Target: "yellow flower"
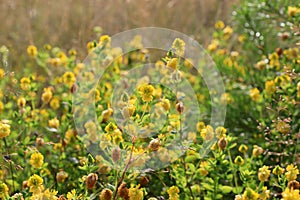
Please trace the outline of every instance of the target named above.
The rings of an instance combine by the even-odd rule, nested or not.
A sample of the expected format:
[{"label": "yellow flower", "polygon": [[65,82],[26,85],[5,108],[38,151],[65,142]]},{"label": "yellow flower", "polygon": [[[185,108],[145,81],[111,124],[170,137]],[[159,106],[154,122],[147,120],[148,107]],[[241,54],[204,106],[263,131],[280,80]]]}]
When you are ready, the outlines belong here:
[{"label": "yellow flower", "polygon": [[282,194],[282,198],[283,196],[282,200],[296,200],[300,199],[299,189],[298,191],[298,189],[294,190],[295,189],[289,189],[288,186]]},{"label": "yellow flower", "polygon": [[169,67],[175,70],[178,68],[178,58],[174,58],[170,59],[167,63],[167,67]]},{"label": "yellow flower", "polygon": [[272,173],[276,175],[280,175],[284,173],[284,169],[277,165],[273,170]]},{"label": "yellow flower", "polygon": [[63,81],[66,85],[70,87],[71,86],[75,83],[76,79],[74,73],[72,72],[65,72],[63,76]]},{"label": "yellow flower", "polygon": [[44,188],[43,185],[43,179],[39,176],[35,174],[31,176],[28,181],[28,185],[30,188],[30,192],[32,192],[34,194],[38,194],[42,192]]},{"label": "yellow flower", "polygon": [[224,22],[222,21],[217,21],[215,24],[215,29],[218,29],[219,30],[224,28],[225,26]]},{"label": "yellow flower", "polygon": [[240,166],[244,164],[244,160],[241,156],[237,156],[234,161],[234,163]]},{"label": "yellow flower", "polygon": [[226,129],[223,127],[217,127],[215,131],[216,131],[216,134],[219,139],[225,137],[226,137]]},{"label": "yellow flower", "polygon": [[90,42],[88,42],[87,45],[88,52],[91,52],[96,46],[96,42],[92,41]]},{"label": "yellow flower", "polygon": [[245,198],[242,200],[257,200],[259,198],[259,194],[250,188],[247,188],[243,194],[243,198]]},{"label": "yellow flower", "polygon": [[5,72],[1,67],[0,69],[0,79],[1,79],[5,76]]},{"label": "yellow flower", "polygon": [[283,134],[288,134],[290,131],[290,126],[287,122],[280,120],[279,120],[275,123],[275,127],[276,131],[277,131]]},{"label": "yellow flower", "polygon": [[267,187],[264,186],[262,189],[262,193],[260,194],[259,195],[259,199],[262,200],[266,200],[270,198],[270,190],[267,190]]},{"label": "yellow flower", "polygon": [[38,168],[42,167],[42,166],[44,162],[44,157],[41,153],[37,152],[36,152],[32,154],[30,158],[30,163],[34,168]]},{"label": "yellow flower", "polygon": [[74,189],[72,190],[70,191],[72,192],[68,192],[67,195],[67,199],[70,200],[77,200],[81,199],[81,195],[78,196],[76,193],[76,190]]},{"label": "yellow flower", "polygon": [[142,99],[144,102],[148,102],[152,101],[154,93],[154,87],[151,85],[144,85],[138,88],[139,92],[139,93],[142,97]]},{"label": "yellow flower", "polygon": [[113,123],[110,122],[105,128],[105,130],[107,133],[111,133],[115,131],[117,128],[117,126]]},{"label": "yellow flower", "polygon": [[77,55],[77,51],[74,49],[70,49],[68,52],[69,55],[72,56],[76,56]]},{"label": "yellow flower", "polygon": [[178,38],[176,38],[173,43],[172,46],[172,47],[175,51],[175,53],[179,56],[183,56],[185,51],[185,43],[182,39]]},{"label": "yellow flower", "polygon": [[11,130],[10,129],[10,125],[6,123],[2,122],[0,122],[0,139],[3,138],[4,138],[10,135]]},{"label": "yellow flower", "polygon": [[224,39],[228,39],[232,34],[233,31],[231,27],[230,26],[226,26],[223,30],[223,35],[224,33],[223,37],[224,35]]},{"label": "yellow flower", "polygon": [[0,185],[0,199],[7,199],[8,195],[9,195],[8,192],[9,190],[6,184],[1,182]]},{"label": "yellow flower", "polygon": [[21,108],[25,107],[26,103],[26,99],[23,97],[19,97],[17,101],[17,104],[19,108]]},{"label": "yellow flower", "polygon": [[31,81],[30,80],[29,78],[25,77],[23,77],[20,81],[20,86],[22,90],[29,90]]},{"label": "yellow flower", "polygon": [[259,169],[258,175],[258,179],[262,182],[263,182],[267,181],[270,175],[270,172],[272,171],[270,171],[268,166],[263,166],[263,167]]},{"label": "yellow flower", "polygon": [[50,190],[48,189],[46,190],[42,193],[36,194],[31,197],[31,200],[56,200],[59,198],[55,195],[58,193],[56,190]]},{"label": "yellow flower", "polygon": [[297,175],[299,174],[299,170],[298,170],[297,166],[295,166],[292,164],[291,164],[287,166],[285,175],[288,181],[292,181],[296,179],[297,179]]},{"label": "yellow flower", "polygon": [[256,68],[261,70],[265,69],[267,65],[265,61],[266,60],[262,60],[256,63]]},{"label": "yellow flower", "polygon": [[136,187],[132,186],[129,188],[129,200],[143,200],[143,190],[138,188],[141,186],[137,185]]},{"label": "yellow flower", "polygon": [[101,36],[99,40],[100,46],[105,46],[103,47],[109,48],[110,46],[111,39],[110,36],[106,35],[102,35],[104,36]]},{"label": "yellow flower", "polygon": [[254,145],[253,148],[252,155],[255,157],[257,157],[263,153],[263,148],[260,147],[256,145]]},{"label": "yellow flower", "polygon": [[295,15],[300,13],[300,9],[296,7],[288,6],[288,12],[287,10],[288,15],[292,17],[297,16]]},{"label": "yellow flower", "polygon": [[201,137],[205,140],[209,140],[213,139],[214,135],[214,131],[212,126],[208,125],[203,129],[202,129],[200,133]]},{"label": "yellow flower", "polygon": [[30,45],[29,47],[28,45],[27,52],[30,57],[36,57],[38,53],[37,49],[34,45]]},{"label": "yellow flower", "polygon": [[2,113],[4,109],[4,105],[2,101],[0,101],[0,113]]},{"label": "yellow flower", "polygon": [[265,89],[268,95],[269,94],[273,94],[276,90],[275,82],[272,80],[268,81],[266,81],[265,84]]},{"label": "yellow flower", "polygon": [[167,191],[167,192],[169,196],[169,200],[179,200],[179,195],[178,195],[180,191],[178,187],[177,186],[174,186],[170,187]]},{"label": "yellow flower", "polygon": [[243,144],[239,146],[238,151],[242,153],[246,153],[248,149],[248,147],[244,144]]},{"label": "yellow flower", "polygon": [[196,126],[197,126],[197,131],[199,132],[203,131],[201,130],[205,128],[205,123],[203,122],[198,122]]},{"label": "yellow flower", "polygon": [[163,110],[168,111],[170,108],[170,103],[169,99],[164,99],[166,98],[162,99],[160,102],[160,105],[165,109]]},{"label": "yellow flower", "polygon": [[59,120],[56,118],[54,118],[48,121],[48,123],[49,127],[52,128],[57,128],[55,129],[59,128],[60,124]]},{"label": "yellow flower", "polygon": [[55,111],[56,110],[60,107],[60,102],[58,98],[57,97],[53,98],[50,102],[51,109],[52,107]]},{"label": "yellow flower", "polygon": [[45,88],[41,98],[43,102],[47,104],[51,100],[53,95],[51,89],[49,88]]},{"label": "yellow flower", "polygon": [[254,101],[258,101],[260,96],[260,91],[256,88],[252,88],[254,89],[251,89],[249,94],[252,100]]}]

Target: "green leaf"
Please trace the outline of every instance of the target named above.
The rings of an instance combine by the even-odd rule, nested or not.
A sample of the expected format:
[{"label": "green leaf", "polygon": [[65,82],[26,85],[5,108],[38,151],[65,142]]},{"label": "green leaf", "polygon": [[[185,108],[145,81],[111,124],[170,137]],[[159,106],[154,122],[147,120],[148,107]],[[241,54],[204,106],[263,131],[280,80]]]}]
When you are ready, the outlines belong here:
[{"label": "green leaf", "polygon": [[227,194],[231,192],[232,192],[233,188],[234,187],[228,186],[221,186],[220,188],[223,194]]}]

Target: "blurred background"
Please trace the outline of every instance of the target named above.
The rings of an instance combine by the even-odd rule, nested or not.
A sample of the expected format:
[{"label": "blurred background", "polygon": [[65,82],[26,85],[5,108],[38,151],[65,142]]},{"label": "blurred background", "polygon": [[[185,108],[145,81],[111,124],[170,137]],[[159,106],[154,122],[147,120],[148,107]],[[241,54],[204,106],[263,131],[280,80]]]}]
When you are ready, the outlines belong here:
[{"label": "blurred background", "polygon": [[5,45],[10,49],[10,59],[13,66],[20,65],[22,60],[26,58],[26,49],[29,44],[33,44],[42,49],[45,44],[49,44],[63,48],[67,50],[74,48],[79,52],[79,58],[83,59],[86,55],[86,43],[91,40],[95,39],[94,26],[100,26],[105,34],[113,34],[133,28],[152,26],[168,28],[190,35],[205,45],[210,40],[215,21],[220,20],[227,22],[230,18],[233,5],[237,4],[238,0],[110,0],[53,0],[49,1],[43,0],[0,0],[0,18],[1,22],[0,31],[0,46]]}]

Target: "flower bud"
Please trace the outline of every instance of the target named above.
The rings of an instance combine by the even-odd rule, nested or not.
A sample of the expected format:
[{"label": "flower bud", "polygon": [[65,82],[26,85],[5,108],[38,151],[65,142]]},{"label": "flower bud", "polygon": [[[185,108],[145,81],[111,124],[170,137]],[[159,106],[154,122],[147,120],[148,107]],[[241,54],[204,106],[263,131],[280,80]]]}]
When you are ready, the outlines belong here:
[{"label": "flower bud", "polygon": [[180,115],[181,113],[182,115],[182,113],[184,110],[184,106],[182,102],[178,102],[176,105],[176,109]]},{"label": "flower bud", "polygon": [[86,178],[85,180],[87,189],[93,189],[98,179],[98,175],[94,173],[90,173]]},{"label": "flower bud", "polygon": [[68,176],[68,175],[65,171],[61,170],[56,174],[56,178],[57,182],[62,183],[63,183]]},{"label": "flower bud", "polygon": [[122,198],[127,200],[128,198],[129,200],[129,190],[126,186],[126,184],[124,181],[118,188],[118,189],[117,193],[118,191],[118,196]]},{"label": "flower bud", "polygon": [[121,155],[121,151],[119,147],[115,147],[117,148],[113,148],[112,151],[112,158],[113,162],[116,162],[120,159]]},{"label": "flower bud", "polygon": [[219,139],[218,143],[218,147],[222,150],[224,150],[228,143],[225,137],[224,137],[220,139]]},{"label": "flower bud", "polygon": [[106,188],[102,190],[99,197],[100,197],[100,200],[111,200],[113,196],[113,192],[109,189]]},{"label": "flower bud", "polygon": [[159,148],[161,144],[160,143],[159,139],[152,139],[149,144],[149,149],[153,151],[157,151]]}]

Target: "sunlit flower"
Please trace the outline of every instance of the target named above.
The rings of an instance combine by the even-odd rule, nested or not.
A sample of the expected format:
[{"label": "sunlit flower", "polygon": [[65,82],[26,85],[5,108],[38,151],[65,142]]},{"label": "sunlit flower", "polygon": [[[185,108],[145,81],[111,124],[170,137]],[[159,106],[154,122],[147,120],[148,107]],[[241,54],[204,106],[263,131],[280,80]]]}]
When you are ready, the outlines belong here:
[{"label": "sunlit flower", "polygon": [[173,43],[172,46],[172,47],[175,51],[175,53],[179,56],[183,56],[185,51],[185,43],[182,39],[178,38],[176,38]]},{"label": "sunlit flower", "polygon": [[23,77],[20,81],[20,86],[22,90],[29,90],[31,81],[30,80],[29,78],[25,77]]},{"label": "sunlit flower", "polygon": [[169,67],[175,70],[178,68],[178,58],[174,58],[170,59],[167,63],[167,67]]},{"label": "sunlit flower", "polygon": [[0,139],[4,138],[10,135],[11,130],[10,129],[10,125],[1,121],[0,124]]},{"label": "sunlit flower", "polygon": [[72,73],[74,72],[65,72],[63,76],[63,81],[66,85],[70,87],[71,86],[75,83],[76,79],[74,74]]},{"label": "sunlit flower", "polygon": [[259,194],[250,188],[247,188],[243,194],[243,200],[257,200],[259,198]]},{"label": "sunlit flower", "polygon": [[262,182],[266,182],[268,179],[270,175],[270,172],[272,171],[270,171],[268,166],[264,166],[260,168],[258,174],[258,179]]},{"label": "sunlit flower", "polygon": [[30,192],[32,192],[34,194],[38,194],[42,192],[44,188],[43,185],[43,179],[39,176],[35,174],[31,176],[28,181],[28,185],[30,188]]},{"label": "sunlit flower", "polygon": [[249,94],[250,96],[253,101],[258,101],[260,97],[260,91],[256,88],[254,88],[250,90]]},{"label": "sunlit flower", "polygon": [[141,186],[137,185],[136,187],[132,186],[129,188],[129,200],[143,200],[143,190],[139,188]]},{"label": "sunlit flower", "polygon": [[30,57],[36,57],[38,53],[36,46],[32,45],[30,45],[29,47],[28,45],[27,52]]},{"label": "sunlit flower", "polygon": [[219,30],[224,28],[225,26],[224,22],[219,20],[219,22],[218,20],[215,24],[215,29],[218,29]]},{"label": "sunlit flower", "polygon": [[299,189],[298,191],[298,189],[294,190],[295,189],[289,189],[288,186],[282,194],[282,198],[283,196],[282,200],[296,200],[300,199]]},{"label": "sunlit flower", "polygon": [[50,120],[49,119],[48,124],[50,128],[55,128],[55,129],[59,128],[60,124],[59,120],[56,118],[54,118]]},{"label": "sunlit flower", "polygon": [[38,168],[42,167],[42,166],[44,162],[44,157],[41,153],[37,152],[36,152],[32,154],[30,158],[30,163],[34,168]]},{"label": "sunlit flower", "polygon": [[152,101],[154,92],[154,87],[151,85],[144,85],[138,88],[140,96],[141,94],[142,99],[144,102],[148,102]]},{"label": "sunlit flower", "polygon": [[167,191],[167,192],[169,196],[169,200],[179,200],[179,193],[180,191],[178,187],[177,186],[174,186],[170,187]]},{"label": "sunlit flower", "polygon": [[297,175],[299,174],[299,170],[298,170],[297,166],[295,166],[292,164],[291,164],[287,166],[285,175],[288,181],[292,181],[296,179],[297,179]]},{"label": "sunlit flower", "polygon": [[0,199],[7,199],[8,195],[9,195],[8,192],[9,190],[6,184],[2,182],[0,182]]}]

